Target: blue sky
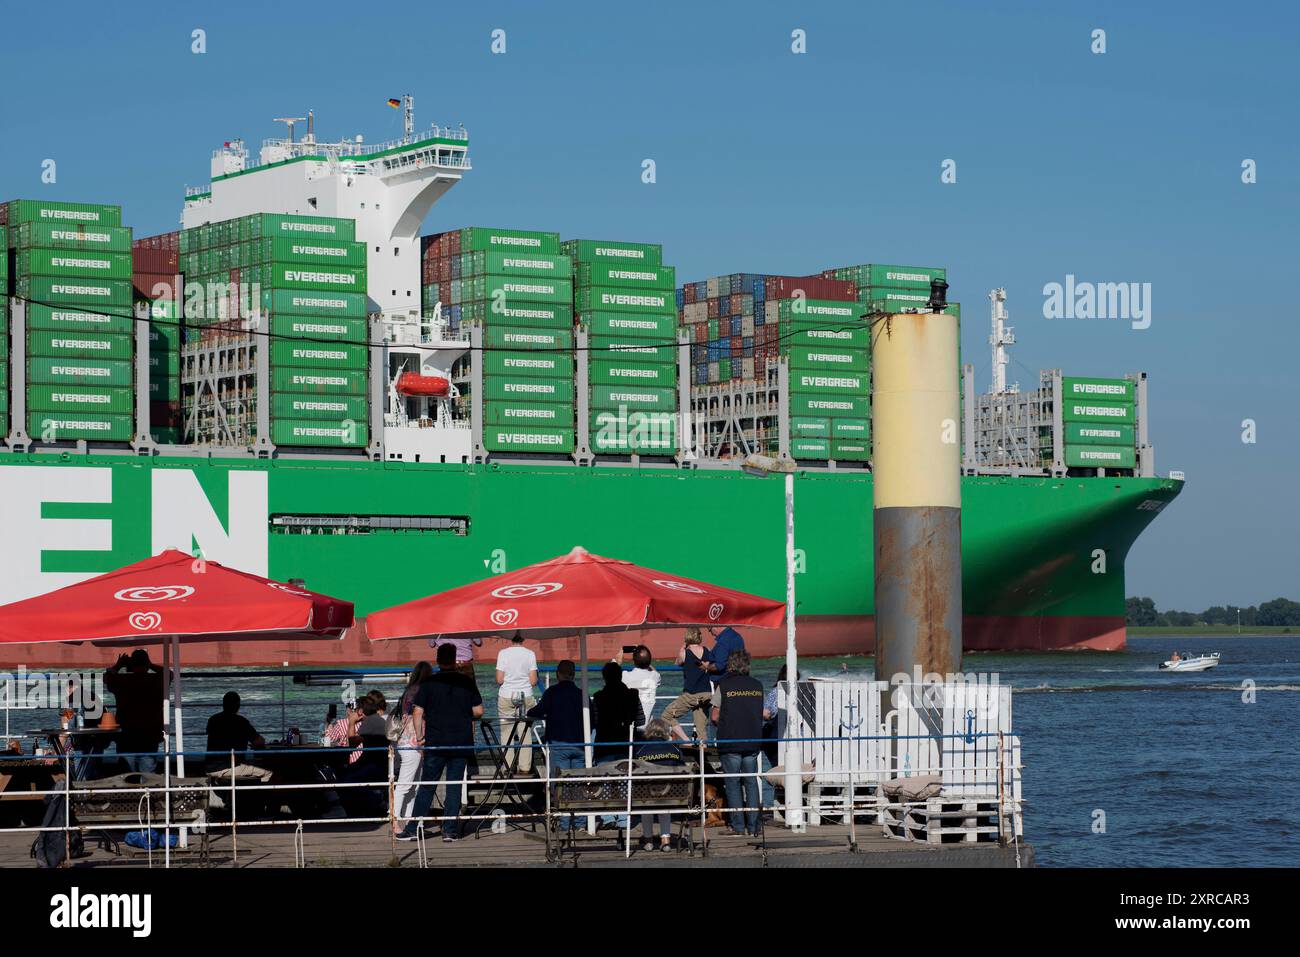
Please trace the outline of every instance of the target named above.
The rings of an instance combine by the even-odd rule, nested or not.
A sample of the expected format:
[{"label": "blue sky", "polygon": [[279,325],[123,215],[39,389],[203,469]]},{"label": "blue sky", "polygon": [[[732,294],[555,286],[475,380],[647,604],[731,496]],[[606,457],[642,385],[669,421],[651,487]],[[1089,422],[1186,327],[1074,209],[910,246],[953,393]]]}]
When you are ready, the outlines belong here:
[{"label": "blue sky", "polygon": [[[171,3],[62,4],[54,26],[45,7],[5,7],[5,77],[0,83],[0,194],[120,203],[139,236],[175,227],[184,186],[206,182],[210,151],[226,139],[280,135],[271,117],[315,111],[321,137],[362,134],[372,141],[400,134],[400,114],[383,104],[390,95],[415,94],[418,125],[465,123],[475,170],[432,211],[429,230],[474,224],[553,229],[565,235],[661,242],[683,281],[739,270],[793,273],[864,261],[943,265],[964,312],[963,350],[988,388],[987,290],[1005,285],[1018,339],[1010,376],[1031,387],[1041,367],[1089,376],[1148,371],[1158,470],[1184,469],[1189,486],[1134,547],[1127,590],[1178,608],[1299,596],[1297,314],[1288,285],[1300,247],[1294,36],[1300,16],[1293,4],[1070,2],[521,4],[362,6],[321,1],[308,7],[228,2],[190,13]],[[1136,331],[1123,321],[1042,319],[1043,285],[1070,275],[1097,282],[1151,282],[1152,327]],[[58,184],[40,185],[40,162],[58,160]],[[206,30],[208,53],[190,53],[192,29]],[[1258,183],[1241,184],[1241,161],[1257,161]],[[1090,53],[1092,29],[1106,30],[1107,53]],[[807,54],[791,53],[791,30],[806,30]],[[507,53],[490,53],[490,32],[505,29]],[[957,183],[940,183],[942,160],[956,160]],[[1241,421],[1255,419],[1259,441],[1243,445]],[[657,183],[640,182],[644,158],[656,160]]]}]

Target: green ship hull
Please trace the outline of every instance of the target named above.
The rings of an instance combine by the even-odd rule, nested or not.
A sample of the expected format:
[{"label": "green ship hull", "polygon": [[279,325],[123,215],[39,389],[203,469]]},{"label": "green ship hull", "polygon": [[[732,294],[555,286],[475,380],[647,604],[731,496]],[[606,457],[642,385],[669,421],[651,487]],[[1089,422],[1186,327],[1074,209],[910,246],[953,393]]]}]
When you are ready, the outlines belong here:
[{"label": "green ship hull", "polygon": [[[527,464],[447,465],[331,460],[277,460],[0,453],[0,493],[12,542],[4,548],[0,600],[8,602],[70,583],[173,546],[354,601],[360,614],[562,554],[573,546],[775,598],[785,594],[783,484],[734,471]],[[1154,478],[1042,478],[968,477],[963,479],[964,644],[967,650],[1087,648],[1113,650],[1124,646],[1124,562],[1130,546],[1155,515],[1181,492],[1182,481]],[[872,477],[867,471],[800,472],[795,483],[798,642],[802,655],[862,654],[873,646]],[[359,628],[340,643],[253,642],[191,646],[185,654],[188,664],[277,664],[403,663],[428,655],[422,642],[370,646]],[[0,651],[0,665],[101,663],[108,652],[88,646],[11,646]],[[675,651],[678,635],[652,632],[638,638],[614,635],[592,649],[594,655],[643,638],[660,657]],[[760,655],[784,653],[784,631],[747,634],[750,649]],[[576,642],[554,641],[540,650],[550,659],[576,654]]]}]

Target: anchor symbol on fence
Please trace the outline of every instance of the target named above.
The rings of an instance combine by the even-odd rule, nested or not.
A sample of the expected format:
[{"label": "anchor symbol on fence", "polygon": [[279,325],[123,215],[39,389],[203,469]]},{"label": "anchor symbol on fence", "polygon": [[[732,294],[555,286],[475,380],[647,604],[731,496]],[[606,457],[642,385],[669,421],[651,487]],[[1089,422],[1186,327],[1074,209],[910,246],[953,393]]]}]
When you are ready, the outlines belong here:
[{"label": "anchor symbol on fence", "polygon": [[849,720],[847,721],[841,719],[840,724],[841,730],[850,732],[855,731],[862,726],[864,722],[864,718],[860,718],[854,723],[853,718],[858,710],[855,703],[851,702],[843,709],[848,712]]},{"label": "anchor symbol on fence", "polygon": [[965,715],[966,729],[963,739],[966,744],[975,744],[975,734],[974,730],[975,720],[974,710],[967,710]]}]

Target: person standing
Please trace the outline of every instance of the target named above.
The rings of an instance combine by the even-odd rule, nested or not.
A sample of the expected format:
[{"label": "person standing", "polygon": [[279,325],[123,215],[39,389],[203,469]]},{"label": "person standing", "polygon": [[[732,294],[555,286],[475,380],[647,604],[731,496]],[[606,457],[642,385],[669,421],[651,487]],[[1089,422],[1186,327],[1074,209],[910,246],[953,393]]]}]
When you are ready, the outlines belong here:
[{"label": "person standing", "polygon": [[477,688],[477,680],[475,670],[475,648],[482,647],[483,640],[480,636],[472,638],[453,638],[433,639],[429,641],[430,646],[435,648],[435,654],[444,645],[451,645],[455,650],[455,669],[468,676]]},{"label": "person standing", "polygon": [[396,744],[396,756],[398,764],[397,784],[394,795],[393,826],[395,834],[400,834],[410,819],[416,795],[415,783],[418,779],[421,765],[421,739],[417,736],[413,716],[416,696],[422,683],[434,673],[432,667],[428,661],[419,661],[408,677],[407,685],[393,711],[393,717],[401,722],[401,732]]},{"label": "person standing", "polygon": [[117,750],[130,770],[143,773],[156,772],[158,746],[163,740],[163,712],[164,692],[162,672],[152,663],[145,649],[136,649],[129,657],[123,653],[105,673],[105,688],[115,695],[117,721],[120,729],[116,744]]},{"label": "person standing", "polygon": [[640,699],[637,693],[623,683],[623,672],[617,663],[610,661],[605,664],[602,670],[604,687],[591,696],[591,722],[594,729],[594,740],[597,744],[594,751],[594,761],[616,760],[629,754],[628,745],[631,741],[633,729],[644,725]]},{"label": "person standing", "polygon": [[[442,838],[444,842],[455,842],[460,836],[458,816],[461,804],[461,783],[473,745],[473,722],[483,714],[482,699],[473,681],[457,667],[455,646],[443,643],[437,650],[438,671],[421,684],[415,698],[412,715],[417,735],[423,738],[426,749],[422,772],[423,786],[414,803],[414,818],[418,820],[428,816],[436,793],[437,783],[446,772],[446,782]],[[413,821],[398,837],[402,840],[415,840],[418,834]]]},{"label": "person standing", "polygon": [[714,638],[715,642],[711,652],[711,661],[707,667],[710,674],[710,679],[714,692],[728,670],[728,664],[732,653],[745,650],[744,639],[735,629],[728,627],[719,632],[710,629],[710,633]]},{"label": "person standing", "polygon": [[499,737],[503,749],[510,745],[504,755],[507,771],[528,775],[532,767],[532,752],[528,723],[518,719],[537,704],[532,692],[538,683],[537,657],[532,650],[524,646],[522,635],[517,631],[508,647],[499,652],[496,664],[496,681],[499,687],[498,701]]},{"label": "person standing", "polygon": [[712,694],[707,668],[712,656],[703,646],[700,630],[693,627],[687,629],[683,646],[676,658],[676,664],[682,667],[683,689],[680,695],[668,705],[662,716],[670,725],[675,736],[684,741],[689,740],[678,724],[678,718],[691,712],[698,742],[703,743],[708,737],[708,710]]},{"label": "person standing", "polygon": [[[575,683],[576,666],[572,660],[563,659],[556,666],[556,683],[546,688],[538,704],[527,711],[527,718],[545,721],[544,738],[548,746],[548,775],[552,780],[553,788],[558,769],[584,768],[585,764],[582,743],[584,739],[582,691]],[[571,816],[558,821],[557,826],[561,830],[568,830],[571,825]]]},{"label": "person standing", "polygon": [[760,824],[761,792],[758,783],[758,755],[761,745],[765,693],[761,683],[750,675],[751,659],[748,651],[734,651],[728,660],[726,674],[719,683],[714,699],[712,717],[717,726],[717,745],[725,777],[725,791],[730,820],[729,833],[736,835],[749,834],[758,836]]},{"label": "person standing", "polygon": [[658,689],[661,682],[661,673],[654,669],[652,655],[648,646],[641,644],[636,647],[633,654],[633,669],[624,675],[624,683],[637,692],[640,700],[644,721],[637,729],[643,731],[653,715]]}]

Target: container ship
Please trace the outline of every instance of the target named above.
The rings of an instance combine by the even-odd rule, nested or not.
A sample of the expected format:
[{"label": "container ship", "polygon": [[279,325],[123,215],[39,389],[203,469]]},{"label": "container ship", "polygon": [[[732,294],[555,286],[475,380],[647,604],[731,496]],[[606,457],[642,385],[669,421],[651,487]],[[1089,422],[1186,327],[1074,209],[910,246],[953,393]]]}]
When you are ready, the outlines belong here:
[{"label": "container ship", "polygon": [[[8,540],[0,554],[0,603],[42,593],[171,547],[355,601],[359,614],[555,556],[575,546],[767,596],[785,595],[783,484],[748,474],[740,466],[753,453],[794,460],[799,650],[812,655],[869,653],[873,647],[870,331],[876,317],[927,307],[945,269],[872,263],[829,267],[815,275],[734,274],[681,283],[658,243],[573,239],[537,229],[465,227],[420,234],[435,202],[472,171],[465,129],[414,130],[412,97],[402,97],[405,135],[388,143],[317,140],[314,117],[290,121],[286,136],[265,140],[255,162],[240,139],[214,150],[209,183],[185,192],[179,230],[137,238],[114,205],[17,199],[1,204],[0,419],[0,498]],[[1124,645],[1124,557],[1141,531],[1182,489],[1181,475],[1156,476],[1144,373],[1080,376],[1049,369],[1025,392],[1004,379],[1011,336],[1002,290],[991,292],[993,388],[977,395],[972,366],[952,369],[962,384],[963,507],[964,639],[967,650],[1119,649]],[[340,643],[267,641],[192,647],[189,664],[402,664],[426,653],[414,646],[370,646],[360,626]],[[6,647],[1,664],[52,667],[102,662],[104,653],[86,645]],[[594,654],[644,639],[658,657],[675,653],[680,635],[653,632],[607,637]],[[747,636],[756,655],[782,653],[784,632]],[[563,640],[540,649],[550,659],[575,653]],[[960,317],[960,304],[934,302]]]}]

